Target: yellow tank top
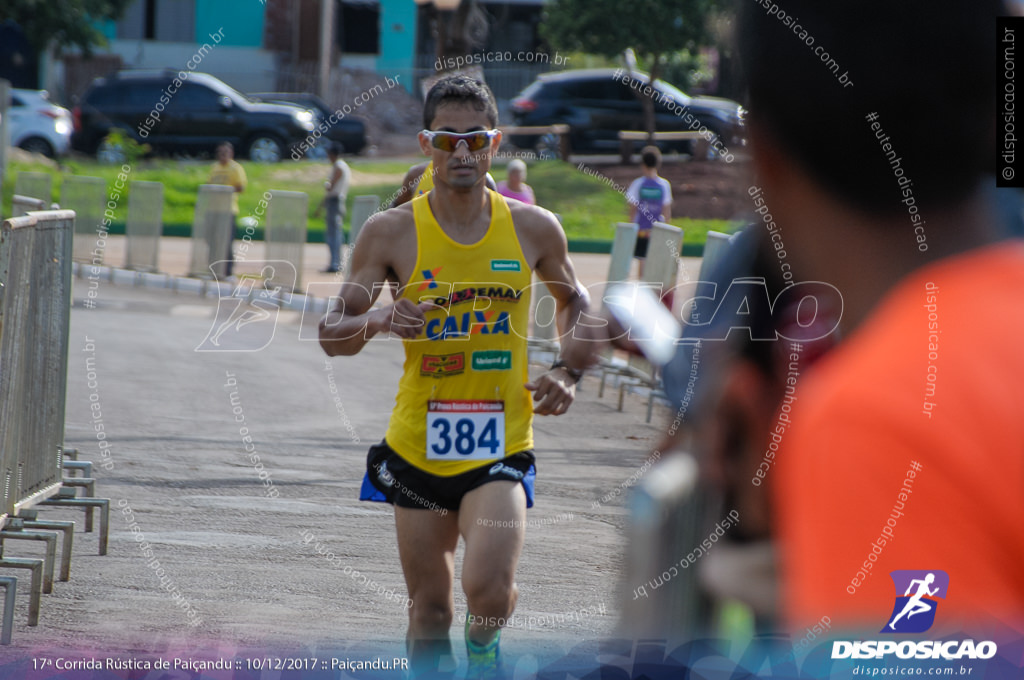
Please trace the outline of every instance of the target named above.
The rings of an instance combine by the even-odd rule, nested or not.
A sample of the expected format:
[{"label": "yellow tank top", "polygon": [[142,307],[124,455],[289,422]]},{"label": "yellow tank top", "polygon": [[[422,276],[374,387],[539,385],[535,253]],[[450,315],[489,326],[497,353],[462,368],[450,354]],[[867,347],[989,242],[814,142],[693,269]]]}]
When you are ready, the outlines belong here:
[{"label": "yellow tank top", "polygon": [[424,170],[417,185],[417,196],[423,195],[430,192],[434,185],[433,179],[434,171],[432,161],[430,161]]},{"label": "yellow tank top", "polygon": [[414,271],[401,295],[415,303],[430,301],[440,307],[426,312],[425,332],[415,339],[403,341],[406,356],[396,402],[384,439],[406,462],[437,476],[454,476],[533,447],[531,393],[523,387],[528,378],[526,341],[532,271],[523,254],[505,198],[490,190],[491,223],[484,237],[473,245],[458,244],[444,232],[431,212],[428,194],[412,200],[417,240],[417,257]]}]

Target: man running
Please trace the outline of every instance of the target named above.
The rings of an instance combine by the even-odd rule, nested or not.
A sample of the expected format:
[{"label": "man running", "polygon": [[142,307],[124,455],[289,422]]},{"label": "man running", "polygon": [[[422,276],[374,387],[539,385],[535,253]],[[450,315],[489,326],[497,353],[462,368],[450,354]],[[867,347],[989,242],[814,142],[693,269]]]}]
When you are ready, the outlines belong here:
[{"label": "man running", "polygon": [[[406,357],[396,403],[384,440],[370,449],[361,498],[394,504],[399,553],[412,604],[406,641],[415,674],[433,670],[452,653],[448,633],[453,617],[454,554],[460,534],[466,543],[461,582],[469,608],[465,630],[471,677],[497,676],[500,626],[513,612],[518,596],[514,576],[524,537],[525,510],[533,504],[534,466],[532,416],[564,414],[573,400],[592,329],[577,323],[588,307],[585,290],[578,286],[561,226],[550,211],[505,199],[485,186],[485,178],[500,141],[494,97],[485,85],[460,74],[435,83],[426,98],[420,144],[434,167],[433,190],[398,208],[379,213],[366,225],[354,249],[350,278],[341,287],[339,304],[320,324],[320,341],[327,355],[354,355],[378,333],[403,338]],[[536,271],[558,302],[564,353],[551,369],[533,381],[528,381],[526,340],[531,272]],[[371,310],[384,281],[398,286],[395,303]]]}]

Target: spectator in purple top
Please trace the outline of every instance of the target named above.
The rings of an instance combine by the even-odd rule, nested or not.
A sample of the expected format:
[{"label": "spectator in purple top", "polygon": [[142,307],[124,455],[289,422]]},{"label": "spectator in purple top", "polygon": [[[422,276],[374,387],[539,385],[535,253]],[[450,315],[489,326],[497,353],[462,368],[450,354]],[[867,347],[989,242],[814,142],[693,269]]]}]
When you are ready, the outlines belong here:
[{"label": "spectator in purple top", "polygon": [[525,183],[526,175],[526,164],[520,159],[514,159],[507,165],[507,181],[498,182],[497,189],[498,193],[507,198],[512,198],[531,205],[535,205],[536,201],[531,187]]},{"label": "spectator in purple top", "polygon": [[641,151],[643,175],[632,182],[626,193],[629,204],[629,220],[639,226],[638,238],[633,256],[639,260],[639,276],[643,276],[644,263],[648,249],[651,227],[654,222],[666,222],[671,219],[671,208],[673,200],[670,183],[657,174],[661,164],[661,153],[657,147],[647,146]]}]

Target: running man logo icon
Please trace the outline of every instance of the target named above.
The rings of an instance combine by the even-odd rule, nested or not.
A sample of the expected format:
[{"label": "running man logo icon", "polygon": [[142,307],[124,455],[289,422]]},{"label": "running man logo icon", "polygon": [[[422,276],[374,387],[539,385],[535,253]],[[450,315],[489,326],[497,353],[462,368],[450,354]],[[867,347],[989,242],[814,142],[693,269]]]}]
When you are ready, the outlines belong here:
[{"label": "running man logo icon", "polygon": [[897,594],[893,610],[887,623],[880,632],[887,633],[920,633],[928,630],[933,625],[938,604],[937,598],[945,598],[949,582],[949,575],[943,570],[897,570],[890,572]]},{"label": "running man logo icon", "polygon": [[260,265],[260,274],[256,276],[242,276],[229,292],[221,288],[216,314],[207,335],[194,351],[199,352],[253,352],[261,350],[270,344],[274,336],[279,317],[280,307],[290,302],[297,275],[294,265],[286,261],[247,261]]}]

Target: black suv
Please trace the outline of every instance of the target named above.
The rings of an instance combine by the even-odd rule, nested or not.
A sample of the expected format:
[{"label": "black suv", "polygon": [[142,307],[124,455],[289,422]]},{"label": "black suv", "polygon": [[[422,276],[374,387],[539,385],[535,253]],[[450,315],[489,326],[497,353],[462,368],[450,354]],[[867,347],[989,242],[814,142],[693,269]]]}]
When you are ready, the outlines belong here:
[{"label": "black suv", "polygon": [[315,114],[302,107],[280,103],[265,103],[252,100],[213,76],[192,72],[185,81],[178,80],[178,71],[119,71],[93,81],[74,110],[75,131],[71,140],[74,149],[91,154],[103,151],[100,146],[110,130],[118,129],[141,143],[149,143],[155,152],[195,154],[212,153],[220,141],[230,141],[242,155],[259,162],[277,162],[292,147],[306,138],[314,128]]},{"label": "black suv", "polygon": [[[515,125],[524,126],[570,125],[570,147],[574,153],[616,153],[620,151],[619,131],[641,131],[645,129],[641,95],[650,80],[646,74],[613,69],[589,69],[543,73],[511,102]],[[691,129],[692,121],[697,120],[732,151],[743,144],[743,109],[735,101],[711,97],[690,97],[670,84],[658,80],[653,96],[657,131],[685,131]],[[557,150],[557,138],[533,135],[511,135],[509,141],[517,147],[535,149],[544,158]],[[663,151],[692,152],[692,142],[688,141],[659,142]]]},{"label": "black suv", "polygon": [[[261,92],[248,94],[250,98],[267,102],[278,102],[297,105],[310,110],[317,116],[316,125],[324,124],[328,129],[321,139],[325,138],[330,142],[336,142],[342,146],[342,152],[346,154],[359,154],[367,144],[365,122],[357,118],[345,117],[340,119],[320,97],[310,93]],[[318,143],[305,153],[308,158],[321,159],[326,157],[326,144]],[[330,120],[334,115],[336,122],[332,124]]]}]

